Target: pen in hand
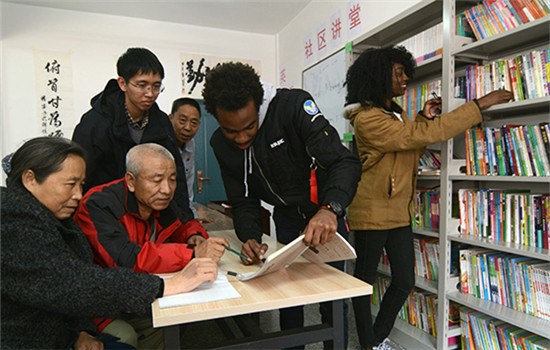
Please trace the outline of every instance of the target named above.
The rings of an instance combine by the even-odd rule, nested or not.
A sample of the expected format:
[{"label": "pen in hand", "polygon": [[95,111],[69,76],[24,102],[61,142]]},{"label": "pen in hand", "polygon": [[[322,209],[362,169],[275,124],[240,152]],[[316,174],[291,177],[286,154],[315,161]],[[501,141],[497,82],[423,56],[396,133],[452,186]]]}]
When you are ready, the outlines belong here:
[{"label": "pen in hand", "polygon": [[252,259],[249,257],[228,246],[226,245],[224,245],[225,249],[235,254],[248,261],[252,262]]}]

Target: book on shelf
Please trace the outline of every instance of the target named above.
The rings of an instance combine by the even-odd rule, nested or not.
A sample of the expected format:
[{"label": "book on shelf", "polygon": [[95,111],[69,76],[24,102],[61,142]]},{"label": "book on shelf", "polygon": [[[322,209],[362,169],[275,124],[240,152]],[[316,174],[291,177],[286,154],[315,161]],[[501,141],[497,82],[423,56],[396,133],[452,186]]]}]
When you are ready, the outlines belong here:
[{"label": "book on shelf", "polygon": [[526,190],[478,189],[459,189],[458,193],[459,207],[459,224],[461,235],[488,239],[495,242],[515,243],[522,246],[548,249],[550,244],[549,231],[550,194],[530,193]]},{"label": "book on shelf", "polygon": [[477,127],[465,131],[466,163],[468,175],[511,176],[550,176],[550,159],[547,144],[545,140],[548,123],[541,123],[537,125],[503,125],[499,127]]},{"label": "book on shelf", "polygon": [[499,89],[505,89],[512,92],[516,101],[539,98],[547,96],[550,96],[550,87],[548,69],[549,63],[548,58],[550,49],[546,48],[540,48],[503,58],[497,59],[482,65],[477,64],[466,66],[464,72],[464,77],[459,77],[456,79],[455,96],[459,98],[464,98],[468,101],[482,96],[492,91]]},{"label": "book on shelf", "polygon": [[460,307],[460,320],[462,347],[463,349],[472,350],[478,349],[505,350],[528,349],[546,350],[550,349],[550,341],[546,338],[482,313],[482,312],[465,307]]},{"label": "book on shelf", "polygon": [[237,280],[245,281],[265,275],[279,270],[285,268],[294,262],[298,258],[302,256],[309,261],[317,264],[336,261],[355,259],[356,257],[355,249],[340,234],[336,232],[332,239],[324,244],[314,248],[305,245],[303,240],[304,235],[299,236],[291,242],[267,256],[266,260],[262,263],[259,269],[253,272],[237,274]]},{"label": "book on shelf", "polygon": [[481,40],[517,27],[522,24],[531,22],[550,14],[546,0],[483,0],[482,2],[466,10],[464,14],[477,40]]}]

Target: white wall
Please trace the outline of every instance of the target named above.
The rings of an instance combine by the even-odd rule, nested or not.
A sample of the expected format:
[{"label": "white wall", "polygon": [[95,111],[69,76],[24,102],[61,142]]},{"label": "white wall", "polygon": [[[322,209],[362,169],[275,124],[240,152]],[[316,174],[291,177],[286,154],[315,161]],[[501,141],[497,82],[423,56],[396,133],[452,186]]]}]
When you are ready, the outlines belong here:
[{"label": "white wall", "polygon": [[157,101],[163,110],[169,111],[172,101],[179,96],[181,90],[180,77],[180,54],[186,52],[261,61],[262,78],[269,82],[276,83],[276,41],[274,36],[223,30],[115,16],[85,13],[1,2],[2,60],[0,105],[1,135],[0,157],[13,151],[27,139],[40,135],[40,119],[35,82],[34,60],[33,53],[35,49],[70,53],[72,58],[72,83],[74,90],[74,117],[63,121],[76,125],[82,114],[90,108],[90,99],[103,89],[108,79],[116,77],[116,60],[129,47],[147,47],[157,55],[164,67],[166,77],[164,81],[166,88]]},{"label": "white wall", "polygon": [[[319,29],[330,22],[331,16],[339,11],[343,20],[347,20],[348,4],[350,0],[315,0],[303,9],[277,36],[279,71],[285,68],[287,86],[301,87],[302,70],[314,64],[305,60],[304,49],[305,38],[311,33],[315,34]],[[344,28],[342,30],[343,39],[340,45],[329,49],[322,55],[317,55],[316,62],[343,48],[346,43],[373,29],[422,0],[360,0],[362,28],[360,32],[351,33]],[[341,24],[345,27],[345,23]]]},{"label": "white wall", "polygon": [[[71,53],[74,96],[74,116],[64,122],[76,125],[82,114],[89,109],[89,100],[102,90],[108,79],[116,76],[116,59],[129,47],[137,46],[149,48],[158,56],[166,71],[165,91],[158,99],[161,108],[167,111],[173,99],[179,96],[180,54],[185,52],[257,60],[261,62],[262,78],[268,82],[279,83],[279,72],[283,67],[286,72],[286,83],[280,85],[300,87],[302,71],[315,62],[306,62],[304,58],[304,40],[307,35],[316,32],[321,25],[327,23],[335,12],[339,11],[344,19],[347,15],[348,1],[314,0],[276,36],[214,29],[124,17],[76,12],[0,2],[2,50],[1,59],[0,123],[2,139],[0,146],[0,157],[13,151],[26,139],[40,135],[40,120],[36,90],[33,51],[37,49]],[[418,2],[420,0],[361,0],[361,19],[363,24],[360,32],[352,34],[343,31],[343,39],[340,45],[331,48],[322,55],[317,55],[314,59],[319,60],[342,48],[345,43],[372,29]]]}]

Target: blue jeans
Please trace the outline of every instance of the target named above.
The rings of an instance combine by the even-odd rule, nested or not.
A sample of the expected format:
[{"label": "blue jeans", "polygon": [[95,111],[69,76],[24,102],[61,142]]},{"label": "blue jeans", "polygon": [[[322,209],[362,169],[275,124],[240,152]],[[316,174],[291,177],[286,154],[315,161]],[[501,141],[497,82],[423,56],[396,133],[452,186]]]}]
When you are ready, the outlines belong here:
[{"label": "blue jeans", "polygon": [[372,285],[375,281],[377,276],[377,269],[383,248],[385,248],[389,259],[392,277],[391,282],[383,297],[379,312],[374,323],[371,312],[371,296],[366,296],[353,298],[352,301],[360,344],[364,348],[375,346],[384,340],[391,332],[397,315],[415,284],[413,234],[411,226],[386,230],[354,231],[355,246],[357,257],[354,276]]},{"label": "blue jeans", "polygon": [[[296,238],[306,227],[310,219],[299,217],[292,217],[279,213],[276,207],[273,216],[276,228],[277,239],[280,243],[287,244]],[[304,317],[303,306],[287,308],[280,310],[280,328],[283,330],[298,328],[303,328],[304,324]],[[320,303],[320,311],[323,324],[332,322],[332,308],[329,302]],[[350,236],[343,217],[338,220],[338,231],[346,240]],[[345,348],[347,348],[348,336],[347,337],[348,327],[348,319],[347,321],[348,307],[344,301],[344,318]],[[345,261],[328,263],[332,266],[344,271]],[[304,349],[304,346],[297,346],[290,349]],[[329,348],[326,341],[324,348]]]}]

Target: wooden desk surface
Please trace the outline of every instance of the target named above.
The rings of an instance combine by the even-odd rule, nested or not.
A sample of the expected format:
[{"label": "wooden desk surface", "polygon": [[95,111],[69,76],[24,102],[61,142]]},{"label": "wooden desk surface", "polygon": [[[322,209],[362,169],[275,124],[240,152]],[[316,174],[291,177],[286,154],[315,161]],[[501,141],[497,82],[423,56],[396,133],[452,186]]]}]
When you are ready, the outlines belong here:
[{"label": "wooden desk surface", "polygon": [[202,223],[205,228],[208,232],[212,231],[228,230],[233,229],[233,219],[225,215],[218,211],[199,203],[197,203],[195,207],[197,212],[197,217]]},{"label": "wooden desk surface", "polygon": [[[159,327],[251,313],[288,307],[341,299],[371,294],[372,286],[326,264],[319,265],[307,262],[302,259],[293,263],[286,269],[244,282],[239,281],[231,276],[227,276],[230,282],[240,294],[240,298],[217,301],[171,308],[159,309],[157,300],[152,304],[154,327]],[[241,273],[257,269],[257,266],[246,266],[241,263],[239,257],[227,250],[219,265],[219,269],[233,271]],[[240,250],[241,244],[235,235],[233,229],[224,231],[210,232],[210,236],[221,236],[227,238],[235,249]],[[272,238],[264,236],[271,249],[275,249],[276,245]]]}]

